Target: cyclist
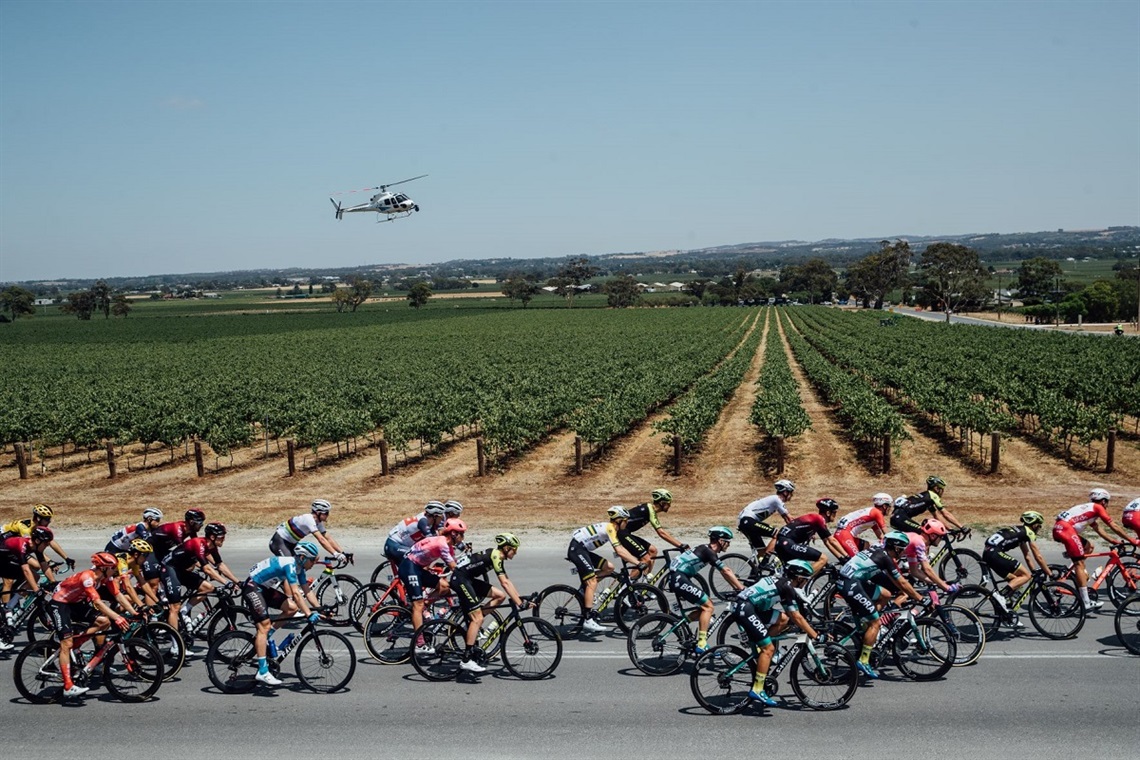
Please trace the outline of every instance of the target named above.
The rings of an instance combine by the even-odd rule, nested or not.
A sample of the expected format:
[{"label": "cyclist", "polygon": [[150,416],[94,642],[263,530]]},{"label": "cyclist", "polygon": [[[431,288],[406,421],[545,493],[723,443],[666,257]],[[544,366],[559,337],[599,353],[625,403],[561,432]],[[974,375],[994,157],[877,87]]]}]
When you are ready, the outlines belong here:
[{"label": "cyclist", "polygon": [[[496,547],[462,556],[457,559],[455,571],[452,576],[451,584],[456,593],[459,605],[467,617],[468,623],[465,639],[466,649],[460,663],[462,669],[475,673],[485,672],[486,668],[481,664],[482,652],[476,644],[483,622],[482,601],[489,595],[487,606],[495,606],[508,599],[521,611],[531,606],[521,599],[514,585],[507,575],[504,566],[505,562],[515,557],[521,542],[513,533],[505,532],[495,536]],[[502,589],[492,587],[486,576],[493,570]]]},{"label": "cyclist", "polygon": [[835,539],[850,557],[868,546],[867,542],[858,536],[870,529],[881,542],[885,529],[885,512],[891,504],[891,496],[886,493],[876,493],[872,498],[872,506],[860,509],[845,515],[837,521]]},{"label": "cyclist", "polygon": [[[15,536],[28,538],[35,527],[49,527],[54,515],[54,509],[43,503],[34,505],[31,517],[11,521],[0,528],[0,540]],[[76,562],[64,553],[57,542],[53,539],[50,545],[51,550],[64,561],[69,570],[73,570]]]},{"label": "cyclist", "polygon": [[918,533],[908,533],[909,542],[905,552],[910,580],[914,582],[924,582],[934,586],[946,593],[956,593],[960,588],[959,583],[948,584],[939,577],[931,565],[929,559],[929,548],[949,532],[943,523],[936,519],[928,518],[923,520]]},{"label": "cyclist", "polygon": [[767,554],[769,541],[775,537],[777,529],[765,522],[771,514],[778,512],[786,524],[792,521],[786,506],[795,493],[795,484],[789,479],[780,479],[775,482],[775,494],[751,502],[738,514],[738,529],[747,538],[759,561],[762,565],[768,562]]},{"label": "cyclist", "polygon": [[840,568],[837,589],[850,607],[854,617],[864,631],[860,656],[856,667],[869,678],[876,679],[880,677],[870,664],[869,659],[880,630],[880,607],[890,600],[890,596],[882,593],[884,589],[892,594],[899,591],[915,601],[921,601],[922,597],[899,572],[897,564],[911,541],[906,534],[898,531],[886,533],[882,546],[877,545],[858,553]]},{"label": "cyclist", "polygon": [[[1031,580],[1031,572],[1035,562],[1038,570],[1048,576],[1049,570],[1042,554],[1036,544],[1036,539],[1043,526],[1044,518],[1038,511],[1025,511],[1020,517],[1020,525],[1000,528],[986,540],[982,557],[984,564],[1008,581],[1008,587],[993,597],[1008,615],[1010,611],[1006,599],[1012,597],[1015,591]],[[1015,547],[1020,547],[1027,567],[1022,566],[1018,560],[1007,553]],[[1014,625],[1021,628],[1020,621],[1014,620]]]},{"label": "cyclist", "polygon": [[152,532],[160,525],[163,518],[163,512],[155,507],[148,507],[142,511],[142,521],[138,523],[127,525],[116,531],[110,538],[104,550],[110,553],[118,553],[127,551],[133,540],[138,539],[148,540]]},{"label": "cyclist", "polygon": [[90,689],[74,685],[70,670],[70,655],[76,630],[81,630],[86,634],[93,634],[107,629],[112,621],[123,631],[130,625],[127,619],[113,610],[100,596],[99,587],[112,584],[118,565],[116,558],[108,552],[98,552],[91,557],[92,568],[75,574],[61,582],[52,595],[50,607],[55,631],[60,643],[59,664],[64,686],[63,697],[73,697],[81,695]]},{"label": "cyclist", "polygon": [[187,540],[196,536],[205,523],[205,513],[198,509],[188,509],[184,515],[184,520],[161,524],[152,530],[148,540],[154,550],[151,558],[144,566],[144,572],[148,580],[160,578],[162,573],[162,563],[173,549],[179,546]]},{"label": "cyclist", "polygon": [[626,526],[630,514],[623,506],[612,506],[607,511],[609,522],[599,522],[579,528],[573,532],[567,551],[567,558],[572,562],[583,585],[586,616],[583,629],[594,634],[608,630],[596,620],[597,613],[593,608],[594,596],[599,578],[607,577],[615,572],[615,565],[592,551],[609,542],[617,556],[642,570],[644,566],[630,551],[620,544],[618,534]]},{"label": "cyclist", "polygon": [[[650,568],[646,571],[650,573],[658,553],[655,546],[633,534],[648,524],[654,528],[658,536],[676,548],[688,548],[662,527],[658,514],[668,513],[673,498],[670,491],[661,487],[652,492],[650,502],[640,504],[628,510],[630,516],[624,528],[618,532],[619,543],[623,546],[641,562],[646,562]],[[637,578],[639,574],[631,574],[631,578]]]},{"label": "cyclist", "polygon": [[455,500],[447,500],[444,504],[445,513],[447,518],[459,518],[464,510],[463,504]]},{"label": "cyclist", "polygon": [[428,502],[423,511],[418,515],[406,518],[396,525],[388,534],[383,551],[384,555],[392,564],[393,568],[397,569],[412,546],[422,539],[437,535],[447,518],[444,504],[435,500]]},{"label": "cyclist", "polygon": [[[463,541],[467,525],[461,520],[453,518],[445,522],[438,536],[430,536],[417,541],[407,553],[399,566],[398,575],[405,588],[407,598],[410,603],[413,629],[417,630],[423,625],[424,588],[437,589],[439,594],[444,595],[449,592],[449,584],[440,574],[455,570],[456,564],[454,548]],[[416,642],[417,653],[432,654],[433,649],[422,640]]]},{"label": "cyclist", "polygon": [[794,559],[805,559],[812,564],[816,573],[828,562],[819,551],[808,544],[817,535],[822,538],[826,547],[840,564],[847,560],[847,556],[843,548],[829,530],[828,525],[835,517],[840,505],[833,499],[824,498],[816,501],[817,513],[803,515],[796,518],[781,528],[768,547],[769,552],[774,546],[776,555],[784,563]]},{"label": "cyclist", "polygon": [[143,604],[143,599],[139,597],[135,587],[131,585],[129,581],[133,576],[139,588],[143,591],[143,596],[148,604],[157,604],[158,599],[154,589],[145,582],[142,568],[144,560],[153,552],[153,548],[145,539],[134,539],[126,551],[114,554],[118,563],[115,581],[122,594],[130,600],[130,606],[134,609],[140,608]]},{"label": "cyclist", "polygon": [[[169,618],[170,625],[177,628],[177,617],[180,612],[188,622],[194,605],[215,588],[210,579],[227,588],[232,588],[241,582],[222,560],[219,550],[226,539],[227,529],[222,523],[212,522],[205,526],[203,537],[190,538],[171,552],[164,561],[163,589],[170,605]],[[190,598],[183,604],[183,587],[189,590]]]},{"label": "cyclist", "polygon": [[345,561],[346,555],[337,541],[327,533],[326,526],[331,508],[330,503],[322,498],[312,501],[310,513],[296,516],[279,524],[269,544],[270,553],[278,556],[293,557],[297,543],[310,536],[327,552],[333,555],[339,561]]},{"label": "cyclist", "polygon": [[[756,670],[749,698],[772,707],[778,703],[764,691],[764,684],[776,647],[771,637],[779,634],[785,629],[790,619],[813,641],[819,635],[799,611],[795,589],[803,585],[815,572],[808,561],[796,559],[785,564],[783,575],[769,576],[742,590],[736,595],[733,605],[733,614],[738,626],[744,633],[757,655]],[[778,601],[783,611],[776,607]]]},{"label": "cyclist", "polygon": [[[269,671],[267,656],[277,656],[276,646],[270,636],[270,630],[278,628],[299,610],[312,623],[316,623],[321,616],[313,609],[320,605],[314,593],[310,589],[306,574],[318,559],[321,548],[315,541],[306,539],[294,544],[292,558],[275,554],[253,566],[241,586],[242,597],[257,627],[255,638],[255,649],[258,659],[258,671],[254,680],[270,686],[279,686],[282,682]],[[269,608],[280,608],[281,614],[273,621]]]},{"label": "cyclist", "polygon": [[1140,496],[1127,504],[1124,508],[1122,518],[1122,524],[1124,528],[1133,530],[1140,539]]},{"label": "cyclist", "polygon": [[949,523],[956,529],[964,527],[957,519],[943,504],[941,499],[947,483],[939,476],[932,475],[926,479],[927,490],[910,497],[900,497],[895,500],[890,520],[890,527],[901,532],[915,532],[920,530],[920,524],[914,519],[928,511],[932,516]]},{"label": "cyclist", "polygon": [[676,595],[679,605],[688,602],[699,606],[689,614],[689,620],[698,620],[698,631],[696,653],[701,654],[706,651],[708,632],[714,609],[714,605],[702,588],[693,579],[707,564],[717,568],[734,590],[741,591],[744,587],[733,571],[721,562],[719,555],[727,550],[734,535],[728,527],[715,526],[708,531],[709,543],[688,549],[674,558],[670,566],[669,588]]},{"label": "cyclist", "polygon": [[1088,591],[1089,576],[1085,566],[1085,556],[1093,550],[1092,544],[1080,534],[1091,525],[1096,533],[1105,540],[1112,543],[1112,539],[1106,534],[1100,522],[1104,523],[1125,541],[1135,544],[1140,544],[1140,540],[1133,540],[1125,532],[1115,525],[1107,511],[1110,495],[1104,488],[1094,488],[1089,494],[1089,501],[1072,507],[1057,515],[1052,534],[1053,540],[1061,543],[1065,548],[1065,555],[1072,560],[1079,592],[1086,609],[1090,612],[1104,606],[1102,601],[1090,602]]},{"label": "cyclist", "polygon": [[[18,536],[11,536],[0,541],[0,575],[3,579],[3,594],[0,599],[8,616],[18,603],[19,598],[20,580],[24,583],[28,592],[33,593],[39,586],[36,576],[36,569],[42,570],[49,584],[54,584],[56,580],[49,563],[44,559],[44,553],[55,538],[49,528],[38,526],[32,529],[28,537]],[[0,651],[6,651],[13,648],[10,641],[0,640]],[[6,622],[10,625],[10,616]],[[3,629],[8,630],[7,624]]]}]

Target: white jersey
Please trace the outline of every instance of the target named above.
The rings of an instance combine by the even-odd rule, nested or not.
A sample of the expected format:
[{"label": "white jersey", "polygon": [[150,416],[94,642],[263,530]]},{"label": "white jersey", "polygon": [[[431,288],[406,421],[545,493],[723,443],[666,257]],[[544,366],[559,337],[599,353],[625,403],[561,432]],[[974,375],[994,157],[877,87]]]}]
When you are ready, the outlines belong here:
[{"label": "white jersey", "polygon": [[740,513],[738,517],[738,521],[746,517],[750,517],[756,520],[764,520],[772,514],[777,512],[786,518],[790,517],[784,501],[778,495],[774,494],[754,501],[748,504]]},{"label": "white jersey", "polygon": [[1094,502],[1088,502],[1070,508],[1057,515],[1056,520],[1061,521],[1066,521],[1075,529],[1077,533],[1081,533],[1099,518],[1110,524],[1111,520],[1103,506]]},{"label": "white jersey", "polygon": [[868,507],[850,513],[839,519],[836,525],[836,531],[849,530],[854,537],[878,524],[882,530],[883,522],[881,515],[875,507]]},{"label": "white jersey", "polygon": [[409,548],[419,541],[436,534],[430,530],[430,523],[423,512],[415,516],[406,518],[395,526],[388,534],[388,539],[398,544]]},{"label": "white jersey", "polygon": [[276,534],[291,544],[296,544],[310,534],[317,532],[325,533],[324,523],[317,520],[316,516],[310,513],[299,515],[280,524],[276,529]]},{"label": "white jersey", "polygon": [[594,524],[582,527],[574,531],[572,535],[572,539],[582,544],[588,549],[593,550],[613,541],[607,529],[613,523],[603,522],[599,522]]}]

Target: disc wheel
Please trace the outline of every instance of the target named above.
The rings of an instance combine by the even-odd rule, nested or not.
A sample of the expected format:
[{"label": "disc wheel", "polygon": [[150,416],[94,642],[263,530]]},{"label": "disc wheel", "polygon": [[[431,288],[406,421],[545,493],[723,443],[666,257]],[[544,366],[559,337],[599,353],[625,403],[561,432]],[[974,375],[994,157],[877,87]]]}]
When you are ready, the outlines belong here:
[{"label": "disc wheel", "polygon": [[244,693],[252,691],[256,684],[255,677],[258,671],[258,659],[256,654],[253,635],[243,630],[236,630],[221,634],[211,645],[206,656],[206,668],[210,680],[216,688],[225,693]]},{"label": "disc wheel", "polygon": [[338,632],[329,630],[318,630],[303,637],[296,649],[294,665],[298,678],[305,687],[317,693],[333,693],[346,687],[353,677],[356,667],[356,657],[354,648],[348,638]]},{"label": "disc wheel", "polygon": [[366,648],[372,658],[383,664],[397,664],[407,662],[411,656],[411,651],[413,628],[410,610],[400,605],[384,605],[370,615],[364,625],[363,637]]},{"label": "disc wheel", "polygon": [[1123,646],[1133,654],[1140,655],[1140,594],[1136,594],[1124,601],[1117,609],[1114,621],[1116,634]]},{"label": "disc wheel", "polygon": [[562,641],[554,627],[542,618],[521,618],[504,633],[501,650],[504,666],[513,675],[524,680],[538,680],[551,676],[560,663],[562,655]]},{"label": "disc wheel", "polygon": [[550,586],[542,591],[535,609],[533,615],[553,625],[560,638],[564,639],[579,636],[585,617],[585,606],[583,596],[579,590],[567,585],[558,584]]},{"label": "disc wheel", "polygon": [[1040,585],[1031,592],[1028,606],[1031,623],[1045,637],[1056,640],[1074,638],[1083,626],[1086,616],[1085,606],[1075,588],[1067,583],[1052,581]]},{"label": "disc wheel", "polygon": [[839,709],[848,703],[858,688],[859,678],[854,655],[846,649],[833,642],[815,648],[814,656],[806,647],[801,647],[790,664],[790,680],[793,691],[805,706],[811,709],[824,711]]},{"label": "disc wheel", "polygon": [[941,621],[928,617],[922,617],[914,621],[914,625],[905,625],[896,633],[891,642],[892,654],[897,666],[903,674],[912,680],[919,681],[935,680],[944,676],[953,665],[956,655],[956,644],[953,636]]},{"label": "disc wheel", "polygon": [[412,650],[411,661],[416,671],[428,681],[440,681],[453,680],[457,676],[466,646],[464,631],[458,624],[446,619],[429,620],[416,631],[412,638],[415,644]]},{"label": "disc wheel", "polygon": [[738,712],[749,701],[747,696],[752,687],[754,663],[745,650],[734,646],[712,648],[697,660],[690,675],[690,685],[693,695],[702,708],[713,714],[726,715]]},{"label": "disc wheel", "polygon": [[693,649],[692,634],[689,624],[676,615],[658,612],[646,615],[633,625],[627,635],[627,651],[633,665],[641,672],[651,676],[661,676],[673,674],[682,668],[688,653]]},{"label": "disc wheel", "polygon": [[634,583],[619,592],[614,603],[614,616],[616,625],[623,633],[627,634],[634,623],[646,615],[653,612],[666,612],[669,608],[668,600],[664,592],[652,585],[641,583]]},{"label": "disc wheel", "polygon": [[144,702],[151,698],[159,689],[163,680],[163,656],[154,645],[142,638],[129,638],[119,641],[118,646],[112,649],[104,661],[102,674],[104,685],[111,694],[121,701],[128,702]]},{"label": "disc wheel", "polygon": [[58,644],[46,640],[29,642],[16,657],[13,673],[14,683],[18,692],[32,704],[47,704],[61,701],[63,697],[63,681],[58,662]]}]

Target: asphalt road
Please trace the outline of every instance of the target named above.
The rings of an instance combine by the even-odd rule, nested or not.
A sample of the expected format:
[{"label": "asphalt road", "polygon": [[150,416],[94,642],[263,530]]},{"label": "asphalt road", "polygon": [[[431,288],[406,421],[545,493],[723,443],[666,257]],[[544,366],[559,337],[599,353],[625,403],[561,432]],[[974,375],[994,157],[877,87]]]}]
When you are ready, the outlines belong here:
[{"label": "asphalt road", "polygon": [[[862,687],[845,709],[833,712],[806,712],[795,705],[725,717],[708,716],[691,696],[687,676],[645,678],[630,666],[623,638],[613,635],[565,642],[564,659],[551,680],[523,683],[493,669],[476,681],[437,683],[424,682],[410,666],[383,666],[370,661],[360,645],[361,660],[347,692],[319,696],[300,689],[286,660],[283,686],[246,695],[221,695],[209,683],[202,660],[194,660],[149,703],[123,705],[94,690],[82,702],[45,706],[29,705],[19,698],[8,674],[14,655],[0,660],[0,710],[6,756],[84,757],[92,752],[167,757],[273,757],[289,754],[401,757],[527,758],[663,756],[744,757],[762,753],[895,757],[932,755],[1016,758],[1137,758],[1140,738],[1135,716],[1140,692],[1140,660],[1116,644],[1110,613],[1092,616],[1075,641],[1050,641],[1031,634],[991,641],[978,664],[953,670],[941,682],[923,683],[886,679]],[[508,570],[524,593],[571,578],[557,537],[529,540]],[[234,536],[223,553],[238,574],[268,554],[259,538]],[[355,574],[367,578],[380,552],[358,550]],[[76,545],[88,551],[99,548],[88,539]]]}]

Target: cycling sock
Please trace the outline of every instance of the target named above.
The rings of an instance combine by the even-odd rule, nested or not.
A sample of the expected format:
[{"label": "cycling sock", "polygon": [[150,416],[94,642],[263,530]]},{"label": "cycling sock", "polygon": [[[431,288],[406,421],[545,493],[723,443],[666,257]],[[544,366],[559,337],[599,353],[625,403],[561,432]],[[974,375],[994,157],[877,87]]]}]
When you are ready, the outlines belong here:
[{"label": "cycling sock", "polygon": [[60,671],[62,676],[64,689],[67,690],[71,689],[74,685],[70,671],[70,664],[69,657],[65,657],[59,656],[59,663]]},{"label": "cycling sock", "polygon": [[1090,604],[1089,591],[1088,586],[1079,588],[1080,597],[1083,603],[1087,606]]},{"label": "cycling sock", "polygon": [[865,664],[869,664],[869,660],[873,647],[871,646],[864,645],[861,650],[859,661]]},{"label": "cycling sock", "polygon": [[708,631],[699,631],[697,637],[697,646],[701,648],[706,648],[708,641]]},{"label": "cycling sock", "polygon": [[258,674],[264,674],[268,672],[267,659],[264,657],[258,657]]},{"label": "cycling sock", "polygon": [[764,684],[766,679],[766,674],[757,674],[754,681],[753,687],[753,691],[758,694],[762,693],[764,688]]}]

